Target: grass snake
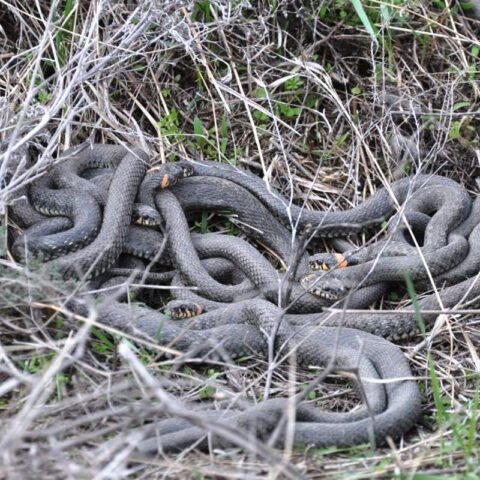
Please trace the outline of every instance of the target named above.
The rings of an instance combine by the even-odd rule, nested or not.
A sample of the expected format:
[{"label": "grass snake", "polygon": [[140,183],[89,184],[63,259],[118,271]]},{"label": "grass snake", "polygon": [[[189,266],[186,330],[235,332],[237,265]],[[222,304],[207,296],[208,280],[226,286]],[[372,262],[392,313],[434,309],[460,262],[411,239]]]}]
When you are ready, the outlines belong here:
[{"label": "grass snake", "polygon": [[[38,195],[47,195],[48,190],[63,192],[59,203],[68,204],[64,192],[72,192],[72,198],[88,198],[93,211],[101,213],[102,221],[87,246],[81,243],[78,251],[63,254],[53,262],[63,275],[81,278],[86,274],[99,278],[113,266],[111,277],[121,280],[132,271],[114,267],[123,251],[171,266],[169,272],[145,272],[145,278],[197,287],[194,297],[184,296],[181,301],[205,302],[208,312],[183,320],[175,321],[149,307],[122,303],[123,286],[114,294],[100,294],[97,316],[101,322],[182,350],[195,350],[197,355],[227,353],[232,359],[251,354],[282,356],[294,350],[298,364],[325,366],[333,359],[336,371],[357,369],[368,407],[342,414],[322,411],[301,402],[296,407],[295,443],[322,446],[344,446],[369,441],[372,435],[379,442],[402,435],[417,421],[421,413],[420,396],[406,360],[398,347],[379,337],[402,338],[418,330],[414,313],[404,309],[381,314],[322,311],[326,301],[306,291],[299,282],[308,267],[308,254],[300,254],[300,269],[281,275],[256,248],[243,239],[220,235],[198,236],[190,234],[186,217],[193,210],[209,209],[234,212],[248,237],[268,247],[288,265],[302,244],[302,238],[292,238],[291,225],[320,237],[345,236],[379,223],[398,212],[428,216],[423,233],[423,255],[437,279],[451,283],[439,296],[431,295],[419,301],[420,309],[452,308],[460,302],[476,300],[480,292],[479,282],[474,276],[479,268],[478,248],[480,207],[478,200],[472,204],[465,189],[452,180],[433,175],[420,175],[395,182],[353,209],[343,212],[315,212],[296,206],[271,189],[258,177],[230,166],[209,162],[187,162],[196,176],[184,178],[167,190],[141,186],[151,162],[149,156],[139,148],[94,145],[81,151],[99,161],[91,163],[94,167],[113,166],[106,161],[109,156],[114,158],[113,172],[107,180],[108,194],[99,194],[99,185],[81,177],[71,163],[55,169],[54,174],[36,184]],[[254,430],[263,439],[277,426],[286,406],[287,399],[273,399],[245,409],[207,412],[211,419],[227,420],[232,425]],[[398,271],[424,268],[420,254],[375,258],[376,265],[361,264],[353,269],[383,272],[379,277],[370,276],[367,282],[373,284],[346,296],[343,306],[362,306],[384,292],[385,281],[389,281],[388,268]],[[157,451],[159,441],[164,450],[179,450],[199,440],[199,446],[209,447],[202,430],[178,419],[167,419],[154,425],[157,435],[137,446],[141,452]],[[79,239],[85,214],[73,205],[60,212],[62,216],[38,221],[38,211],[30,227],[32,243],[43,238],[42,222],[47,222],[48,242],[63,241],[74,233]],[[135,201],[153,203],[164,221],[163,232],[143,229],[130,225]],[[25,217],[25,210],[13,207],[13,217]],[[223,439],[214,437],[209,445],[225,446]],[[80,314],[84,308],[80,302],[72,302]],[[424,320],[430,321],[435,315],[426,313]],[[438,269],[432,267],[437,260],[442,263]]]}]

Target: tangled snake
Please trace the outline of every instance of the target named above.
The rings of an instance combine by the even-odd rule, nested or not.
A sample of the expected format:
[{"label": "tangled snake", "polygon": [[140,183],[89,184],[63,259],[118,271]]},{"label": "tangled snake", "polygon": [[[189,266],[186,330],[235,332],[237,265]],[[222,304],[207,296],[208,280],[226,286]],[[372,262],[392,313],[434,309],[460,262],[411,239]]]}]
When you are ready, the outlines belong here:
[{"label": "tangled snake", "polygon": [[[398,310],[377,315],[337,310],[322,312],[325,306],[340,298],[337,307],[364,308],[385,292],[387,282],[399,282],[407,272],[415,282],[425,283],[429,274],[450,284],[439,296],[429,295],[418,303],[425,310],[454,307],[459,301],[474,301],[480,292],[480,284],[474,276],[480,268],[480,254],[475,247],[480,239],[480,202],[472,202],[464,189],[454,181],[436,175],[420,175],[395,182],[355,208],[344,212],[313,212],[294,205],[266,187],[261,178],[232,167],[211,162],[180,162],[172,172],[165,166],[156,180],[144,183],[150,158],[140,149],[95,144],[72,154],[77,161],[66,160],[31,188],[32,203],[47,204],[46,192],[52,185],[62,209],[36,208],[55,217],[45,219],[29,205],[12,206],[12,217],[28,229],[13,243],[18,257],[24,259],[30,250],[52,258],[51,251],[62,252],[54,261],[64,277],[91,277],[98,285],[119,284],[117,292],[99,297],[98,316],[101,322],[198,355],[226,354],[233,359],[254,353],[281,358],[294,351],[298,364],[324,366],[331,363],[336,371],[357,370],[365,407],[346,413],[324,412],[298,401],[296,405],[295,443],[322,446],[343,446],[400,436],[415,424],[421,413],[420,396],[407,362],[399,348],[379,336],[400,340],[419,330],[413,312]],[[419,218],[424,227],[421,254],[411,245],[406,245],[407,252],[379,258],[383,252],[388,255],[388,243],[376,250],[375,259],[363,258],[358,265],[321,273],[309,272],[309,254],[301,238],[292,238],[292,227],[310,238],[344,236],[381,223],[403,206],[404,217]],[[254,247],[241,238],[218,234],[190,235],[186,216],[195,210],[233,211],[238,226],[253,240],[267,247],[286,266],[297,265],[282,274]],[[154,435],[137,446],[143,452],[178,450],[197,442],[197,447],[224,446],[229,443],[217,436],[205,441],[205,431],[173,417],[149,426]],[[181,304],[171,307],[188,319],[174,320],[148,307],[121,303],[126,279],[140,276],[147,283],[161,281],[176,286],[196,286],[198,291],[173,287],[172,294]],[[206,411],[205,415],[251,431],[264,439],[280,422],[288,399],[276,399],[238,409]],[[130,225],[135,201],[158,211],[164,222],[163,231]],[[158,272],[131,270],[118,262],[122,251],[171,270]],[[80,165],[114,168],[96,182],[81,177]],[[91,205],[95,212],[103,210],[103,219],[99,226],[96,215],[87,220],[78,205]],[[390,222],[390,230],[402,223],[399,213]],[[82,313],[83,305],[72,301],[72,307]],[[424,322],[432,322],[436,315],[424,314]],[[277,441],[281,442],[286,429],[281,429]],[[397,241],[405,243],[404,236],[397,234]],[[65,198],[76,198],[73,207]],[[68,242],[74,251],[65,253]],[[362,283],[364,288],[351,290]]]}]

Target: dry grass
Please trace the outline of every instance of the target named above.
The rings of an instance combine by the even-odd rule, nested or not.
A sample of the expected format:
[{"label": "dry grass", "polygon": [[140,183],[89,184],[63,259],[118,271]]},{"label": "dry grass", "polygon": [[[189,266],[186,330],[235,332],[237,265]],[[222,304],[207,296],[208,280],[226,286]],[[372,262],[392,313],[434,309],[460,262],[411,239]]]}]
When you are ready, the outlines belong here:
[{"label": "dry grass", "polygon": [[[7,223],[6,205],[23,186],[54,163],[54,155],[82,141],[140,143],[162,162],[182,158],[205,158],[227,161],[252,169],[289,197],[318,209],[345,209],[357,204],[406,170],[442,173],[463,183],[473,192],[479,192],[474,177],[480,172],[478,42],[479,21],[460,15],[457,5],[441,7],[442,2],[371,1],[368,13],[378,32],[374,43],[349,2],[293,0],[227,1],[222,0],[143,2],[97,2],[0,0],[1,179],[0,202]],[[274,451],[267,446],[204,455],[193,451],[170,457],[138,458],[133,451],[142,434],[130,426],[160,414],[166,409],[180,415],[190,414],[173,396],[189,401],[209,399],[224,403],[242,392],[257,398],[265,393],[265,366],[251,362],[234,365],[209,364],[198,369],[179,358],[165,360],[164,349],[140,343],[119,347],[119,335],[92,326],[96,317],[73,318],[60,312],[70,286],[52,282],[12,262],[5,247],[0,261],[1,281],[0,478],[299,478],[392,478],[414,478],[417,472],[461,478],[477,478],[480,473],[477,414],[480,374],[480,324],[475,309],[468,315],[446,315],[444,325],[425,347],[411,342],[404,348],[425,392],[425,421],[400,442],[372,452],[368,447],[345,450]],[[286,368],[273,374],[269,393],[302,389],[310,376]],[[343,409],[351,400],[350,387],[335,383],[316,389],[316,400]],[[39,160],[31,167],[18,162],[26,145],[35,146]]]}]

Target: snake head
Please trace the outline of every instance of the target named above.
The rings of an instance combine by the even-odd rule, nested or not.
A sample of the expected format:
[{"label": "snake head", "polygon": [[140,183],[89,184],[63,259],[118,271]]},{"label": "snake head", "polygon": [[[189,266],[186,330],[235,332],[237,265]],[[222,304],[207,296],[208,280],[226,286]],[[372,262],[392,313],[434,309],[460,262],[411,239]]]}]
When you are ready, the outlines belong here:
[{"label": "snake head", "polygon": [[176,320],[180,320],[194,317],[199,315],[203,313],[203,309],[202,306],[194,302],[185,300],[173,300],[168,303],[166,307],[165,312],[169,317]]},{"label": "snake head", "polygon": [[140,204],[134,204],[132,214],[132,218],[134,222],[139,225],[149,226],[153,226],[160,225],[162,221],[162,218],[158,211],[152,207],[148,205]]},{"label": "snake head", "polygon": [[316,271],[330,271],[339,268],[345,268],[352,264],[350,257],[342,254],[336,253],[319,253],[321,254],[312,255],[309,259],[309,266],[311,270]]},{"label": "snake head", "polygon": [[195,172],[193,165],[189,162],[184,160],[181,160],[174,163],[168,164],[169,165],[174,169],[177,179],[187,178],[192,176],[196,173]]},{"label": "snake head", "polygon": [[343,279],[337,277],[332,274],[322,276],[316,273],[312,273],[304,276],[300,281],[303,288],[312,294],[326,300],[334,302],[344,297],[350,291],[350,285]]},{"label": "snake head", "polygon": [[192,166],[188,164],[183,164],[182,167],[182,172],[183,178],[186,178],[194,175],[194,170]]},{"label": "snake head", "polygon": [[191,165],[184,161],[180,161],[180,162],[164,164],[152,167],[147,171],[148,179],[148,185],[155,189],[164,189],[176,184],[178,180],[194,175],[194,170]]}]

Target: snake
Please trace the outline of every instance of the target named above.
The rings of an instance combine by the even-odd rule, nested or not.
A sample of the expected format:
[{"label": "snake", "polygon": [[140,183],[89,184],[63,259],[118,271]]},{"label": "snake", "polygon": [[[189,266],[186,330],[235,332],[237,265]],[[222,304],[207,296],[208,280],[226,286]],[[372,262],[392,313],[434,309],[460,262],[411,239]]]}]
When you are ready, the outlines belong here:
[{"label": "snake", "polygon": [[[421,399],[414,381],[404,379],[411,376],[408,363],[399,348],[380,338],[358,330],[344,329],[339,337],[336,327],[296,327],[283,320],[275,336],[275,352],[296,352],[297,362],[301,365],[326,365],[331,357],[335,355],[337,371],[358,367],[360,379],[389,379],[389,383],[364,383],[364,388],[369,408],[343,414],[321,411],[303,406],[296,411],[295,442],[299,444],[323,446],[343,446],[369,441],[369,431],[373,431],[374,438],[380,443],[388,436],[396,438],[417,422],[421,411]],[[193,351],[200,357],[216,351],[225,352],[233,358],[253,354],[266,354],[269,345],[261,331],[271,331],[281,315],[281,310],[268,301],[257,299],[240,302],[184,321],[171,321],[150,309],[134,305],[129,306],[106,300],[99,306],[99,316],[105,323],[133,334],[147,336],[159,343],[185,351]],[[284,399],[273,403],[267,402],[258,406],[252,406],[244,412],[214,412],[215,417],[226,420],[232,425],[254,431],[258,437],[263,438],[276,426],[287,403]],[[204,431],[177,420],[167,420],[168,431],[163,430],[162,422],[156,425],[154,438],[144,441],[137,447],[143,453],[157,451],[159,447],[164,451],[177,451],[204,438]],[[228,447],[220,437],[212,439],[214,447]],[[208,449],[208,442],[204,440],[196,447]]]},{"label": "snake", "polygon": [[[112,150],[119,159],[109,180],[108,197],[96,197],[97,186],[78,189],[78,172],[73,172],[73,182],[62,171],[56,170],[53,182],[59,190],[82,191],[103,208],[103,220],[94,240],[86,246],[57,258],[54,262],[65,277],[83,278],[105,276],[113,266],[122,279],[129,271],[115,266],[122,252],[135,253],[151,261],[153,266],[163,262],[175,269],[165,272],[133,272],[155,281],[170,281],[196,287],[195,307],[181,307],[192,299],[184,298],[174,309],[182,312],[183,320],[174,320],[148,307],[123,303],[121,294],[101,294],[100,299],[94,297],[100,322],[184,351],[193,351],[198,355],[226,355],[233,359],[252,354],[281,356],[295,350],[298,364],[325,366],[333,359],[335,372],[358,368],[361,389],[365,394],[366,404],[360,409],[342,414],[322,411],[301,402],[297,405],[294,438],[296,443],[321,446],[344,446],[369,441],[372,437],[381,444],[388,435],[396,439],[410,429],[421,415],[421,399],[408,364],[400,349],[381,337],[401,339],[418,330],[414,312],[406,310],[383,312],[381,318],[372,313],[353,313],[336,309],[322,312],[325,300],[304,289],[295,274],[287,276],[285,294],[279,287],[283,278],[258,250],[243,239],[215,234],[197,239],[189,233],[186,215],[191,210],[208,208],[233,210],[247,225],[245,230],[288,262],[300,246],[292,240],[291,228],[322,237],[334,237],[354,234],[382,222],[397,211],[399,205],[412,203],[411,211],[431,216],[425,228],[424,246],[429,266],[436,260],[431,253],[437,247],[443,264],[433,272],[439,278],[457,269],[457,277],[471,274],[478,259],[475,252],[480,232],[477,220],[471,218],[480,208],[456,182],[436,175],[421,175],[400,180],[379,191],[357,207],[345,212],[315,212],[296,206],[271,189],[259,178],[245,171],[212,162],[188,161],[194,176],[182,179],[168,189],[145,193],[141,186],[151,160],[143,150],[133,147],[123,151]],[[240,410],[206,412],[207,418],[225,420],[240,428],[253,429],[260,438],[266,438],[281,420],[287,399],[274,399]],[[164,451],[175,451],[198,441],[198,447],[209,448],[203,430],[179,419],[167,419],[151,426],[157,434],[138,445],[140,451],[157,451],[159,440]],[[131,223],[134,202],[138,200],[154,204],[163,219],[163,234],[156,230],[141,246],[132,241],[139,232]],[[447,287],[441,293],[442,307],[451,308],[461,301],[474,301],[480,292],[479,282],[473,277]],[[388,279],[386,274],[377,278],[378,282],[345,297],[343,306],[362,305],[362,290],[366,298]],[[403,255],[384,259],[395,269],[422,268],[418,256]],[[420,309],[434,310],[441,306],[437,296],[430,295],[419,301]],[[72,215],[70,219],[53,218],[55,235],[62,232],[61,223],[70,222],[74,229],[79,218]],[[93,145],[88,155],[106,156],[103,147]],[[72,308],[81,314],[85,307],[82,302],[72,301]],[[214,437],[211,446],[225,446],[224,439]],[[242,295],[254,288],[255,298],[242,299]],[[448,201],[454,197],[456,204],[449,209]],[[424,321],[431,321],[433,314],[425,314]],[[235,278],[230,286],[220,282]],[[387,382],[364,382],[365,378]],[[305,257],[299,254],[298,259],[305,265]],[[216,303],[204,309],[202,303]],[[119,291],[127,287],[120,281]],[[286,432],[280,430],[280,442]]]},{"label": "snake", "polygon": [[[298,228],[314,230],[315,235],[326,237],[344,236],[357,233],[373,225],[377,225],[396,212],[396,202],[402,204],[408,198],[406,205],[411,204],[414,211],[427,211],[436,210],[437,214],[428,225],[425,235],[431,249],[434,249],[434,241],[439,246],[445,246],[445,232],[449,232],[467,216],[471,201],[466,191],[455,181],[436,175],[419,175],[413,178],[406,178],[391,184],[389,189],[382,189],[357,207],[348,211],[336,212],[321,212],[307,210],[289,203],[277,192],[270,188],[258,177],[249,172],[229,165],[206,161],[189,161],[189,165],[193,171],[193,176],[172,186],[171,190],[179,200],[184,211],[189,212],[197,210],[229,212],[235,214],[234,221],[238,220],[237,226],[245,231],[248,236],[258,241],[274,252],[283,260],[284,264],[288,264],[298,247],[298,240],[292,237],[291,230],[281,225],[289,226],[293,221],[298,223]],[[414,195],[416,190],[421,190],[421,195]]]},{"label": "snake", "polygon": [[[456,204],[450,204],[451,198],[444,198],[443,206],[445,213],[439,216],[432,229],[439,229],[441,222],[447,222],[443,231],[448,231],[450,221],[459,224],[465,216],[461,211],[466,209],[468,214],[469,197],[463,188],[455,181],[438,175],[419,174],[415,176],[401,179],[378,191],[368,199],[356,207],[345,211],[330,211],[326,212],[307,209],[296,205],[286,199],[282,195],[266,185],[262,179],[249,172],[230,165],[211,161],[190,161],[195,176],[211,176],[231,181],[241,186],[250,192],[264,204],[272,214],[286,225],[295,225],[300,229],[311,231],[316,235],[324,237],[339,237],[361,232],[370,226],[375,226],[380,224],[387,218],[396,212],[396,204],[402,204],[414,194],[417,190],[421,190],[421,201],[425,202],[425,187],[441,187],[435,193],[435,198],[443,191],[448,191],[463,199],[459,202],[456,198]],[[448,212],[449,208],[455,208],[458,212]]]},{"label": "snake", "polygon": [[468,249],[468,241],[461,235],[452,235],[452,240],[445,246],[435,251],[424,253],[423,259],[416,256],[394,257],[395,261],[383,259],[378,262],[374,260],[347,268],[337,270],[321,275],[317,273],[306,274],[300,281],[304,288],[318,296],[331,300],[337,300],[360,285],[366,286],[385,281],[400,282],[407,276],[413,281],[425,279],[429,273],[434,277],[451,269],[460,263],[466,257]]},{"label": "snake", "polygon": [[[218,302],[227,301],[232,301],[232,295],[238,298],[241,294],[236,287],[229,289],[222,284],[215,284],[215,281],[212,281],[207,273],[202,271],[197,258],[197,262],[191,259],[195,257],[195,251],[193,247],[187,248],[186,246],[189,242],[189,235],[184,224],[181,229],[177,224],[175,228],[175,232],[183,232],[183,236],[175,241],[176,245],[182,245],[182,249],[173,254],[183,265],[177,265],[185,276],[186,274],[189,282],[202,289],[211,288],[211,284],[214,284],[213,291],[207,292],[207,297],[211,298],[216,297]],[[183,197],[182,194],[182,184],[181,182],[177,188],[180,193],[180,197],[185,203],[186,199],[190,199],[190,203],[198,206],[198,204],[203,207],[211,207],[213,203],[215,208],[221,208],[226,206],[225,202],[218,202],[218,198],[224,198],[223,195],[227,192],[233,192],[232,197],[226,199],[229,201],[233,198],[238,198],[238,191],[235,191],[234,187],[230,186],[226,188],[220,189],[220,185],[219,180],[225,181],[225,179],[214,179],[218,182],[213,184],[213,189],[211,183],[207,182],[208,178],[203,180],[200,176],[199,178],[191,178],[190,181],[195,184],[197,194],[196,196],[191,194],[192,190],[185,189],[189,185],[185,182],[183,189]],[[306,311],[310,311],[319,310],[323,304],[310,300],[310,303],[304,301],[311,298],[307,295],[297,295],[297,296],[304,299],[298,306]],[[434,178],[433,185],[428,188],[428,190],[436,189],[443,193],[447,191],[443,184],[450,185],[452,183],[441,178]],[[458,244],[454,243],[452,245],[448,245],[445,249],[449,253],[453,248],[454,254],[446,255],[446,259],[462,259],[454,252],[459,252],[458,248],[454,249]],[[264,274],[269,271],[269,266],[260,256],[260,260],[257,260],[258,264],[252,267],[253,271],[256,267],[262,266],[258,270]],[[277,275],[272,271],[270,275],[266,275],[267,279],[263,281],[263,285],[271,285],[278,281]],[[378,273],[388,277],[392,273],[392,268],[389,264],[386,266],[384,270],[378,269]],[[171,199],[167,203],[168,205],[163,212],[165,216],[168,216],[172,211],[173,200]],[[250,202],[244,201],[241,202],[242,205],[254,205],[249,209],[252,211],[258,211],[259,207],[258,202],[256,204],[251,202],[251,199]],[[240,263],[245,263],[246,259],[255,258],[255,252],[252,251],[245,253],[244,260],[240,259]],[[431,225],[435,224],[435,218],[443,219],[443,217],[441,209],[445,207],[441,204],[440,210],[430,223]],[[266,238],[283,238],[286,236],[284,235],[265,235]],[[462,205],[466,204],[465,199],[461,197],[463,196],[456,194],[461,199],[457,202]],[[437,228],[434,235],[430,235],[431,237],[438,238],[437,232],[444,230],[441,228]],[[173,217],[181,218],[180,210],[177,208],[176,213]],[[401,181],[402,188],[393,188],[397,190],[401,190],[405,188],[404,184],[407,182]],[[252,282],[258,286],[262,287],[262,282],[257,280],[257,281]],[[413,272],[411,265],[407,265],[404,269]],[[212,195],[212,191],[221,192],[222,195]],[[199,199],[209,199],[207,206],[203,200],[203,204]],[[332,279],[328,280],[329,284],[335,286],[335,282]],[[325,295],[330,300],[335,299],[333,295]],[[192,252],[190,256],[186,258],[186,252],[188,251]],[[365,268],[356,268],[363,273],[365,272]],[[400,271],[399,266],[395,264],[395,270]],[[379,197],[381,199],[376,202],[384,203],[383,198]],[[104,147],[100,147],[100,152],[105,151]],[[438,189],[435,185],[442,185],[441,189]],[[458,245],[462,246],[464,244],[459,240]],[[442,259],[442,266],[445,270],[445,264]],[[276,232],[278,232],[278,227],[274,226],[272,230],[276,228]],[[412,261],[409,257],[406,261],[412,263]],[[204,185],[204,190],[198,187]],[[372,277],[372,282],[375,282],[375,277]],[[448,198],[451,198],[452,193],[450,192]],[[437,257],[443,259],[442,254]],[[446,264],[449,269],[451,264]],[[231,251],[227,251],[227,255],[231,253]],[[418,264],[418,258],[414,261]],[[210,195],[207,195],[207,188]],[[186,208],[188,209],[189,205],[187,203]],[[353,269],[346,269],[351,272]],[[454,189],[454,194],[458,191]],[[117,153],[114,149],[113,154]],[[227,293],[231,290],[232,294]],[[307,282],[304,278],[304,284]],[[369,202],[373,202],[372,198]],[[214,203],[216,199],[218,203]],[[434,201],[438,203],[438,199]],[[250,218],[254,217],[250,214]],[[172,248],[176,248],[174,244]],[[284,249],[282,253],[286,253]],[[242,248],[245,250],[246,246]],[[448,217],[449,222],[450,217]]]},{"label": "snake", "polygon": [[[352,328],[357,328],[393,340],[408,338],[419,332],[419,326],[414,314],[407,309],[405,311],[383,312],[380,318],[376,314],[343,312],[341,303],[337,303],[338,311],[320,313],[318,306],[315,313],[299,315],[292,313],[285,316],[290,323],[297,324],[307,321],[323,325],[338,326],[347,325]],[[212,255],[216,257],[222,256],[230,259],[242,267],[246,276],[258,287],[262,285],[267,286],[273,281],[278,281],[279,278],[272,266],[266,263],[264,268],[257,270],[262,272],[269,271],[266,279],[253,276],[249,276],[249,268],[255,268],[264,260],[251,245],[245,244],[243,240],[238,238],[219,234],[192,235],[192,241],[201,258],[208,255]],[[210,300],[189,289],[175,288],[172,292],[177,299],[194,302],[201,305],[204,310],[211,310],[228,307],[228,303]],[[345,299],[345,305],[352,309],[364,308],[373,302],[376,297],[377,285],[370,287],[363,288]],[[480,269],[480,254],[477,248],[470,248],[466,257],[453,271],[463,271],[462,281],[474,276]],[[148,237],[147,245],[151,248],[151,255],[164,243],[164,239],[159,232],[150,231],[148,236],[142,236],[140,227],[133,227],[140,232],[130,240],[136,248],[143,249],[140,238]],[[454,290],[446,289],[442,292],[442,298],[451,308],[461,300],[463,292],[455,286]],[[427,310],[434,310],[440,307],[436,296],[432,295],[419,302]],[[480,240],[480,215],[479,222],[469,236],[469,242],[473,245],[478,245]],[[181,276],[178,272],[173,278],[172,285],[180,287],[187,285],[181,280]],[[424,316],[424,320],[428,325],[435,319],[435,315],[429,314]],[[480,201],[476,199],[473,210],[480,214]],[[239,261],[249,249],[253,249],[246,257],[246,263]],[[312,312],[311,305],[304,310]],[[153,247],[156,241],[158,248]],[[174,241],[179,238],[174,236]],[[242,296],[239,289],[238,295]]]},{"label": "snake", "polygon": [[[43,177],[32,185],[30,192],[31,201],[37,212],[46,215],[61,215],[70,219],[73,227],[65,231],[57,218],[40,225],[36,223],[21,237],[13,244],[13,252],[18,257],[23,256],[25,250],[29,250],[34,254],[42,253],[45,261],[61,256],[55,263],[64,278],[74,277],[78,278],[93,267],[89,275],[94,277],[102,273],[115,261],[122,249],[135,206],[134,202],[139,188],[151,190],[158,188],[165,188],[191,172],[183,165],[163,165],[154,172],[147,172],[149,157],[142,149],[135,147],[130,149],[122,146],[112,145],[83,146],[75,155],[67,152],[68,160],[54,168],[52,173]],[[84,169],[96,167],[111,167],[116,169],[107,190],[97,186],[78,176]],[[22,223],[28,225],[32,211],[23,209]],[[85,245],[89,246],[79,254],[73,253]],[[138,213],[145,210],[146,205],[136,209]],[[100,213],[100,207],[104,207],[103,222]],[[153,223],[147,219],[146,224]]]},{"label": "snake", "polygon": [[[283,276],[251,245],[241,238],[217,234],[191,235],[179,202],[169,190],[163,190],[156,195],[157,204],[162,215],[166,219],[167,250],[174,259],[174,264],[183,280],[182,284],[176,283],[175,286],[193,286],[197,288],[196,292],[203,297],[203,306],[210,309],[243,297],[251,288],[243,289],[236,285],[228,286],[213,280],[200,263],[202,258],[219,257],[232,260],[255,288],[258,293],[279,305]],[[165,239],[160,232],[139,227],[131,227],[125,251],[136,254],[143,258],[154,260],[156,254],[164,244]],[[296,312],[319,312],[329,303],[306,292],[297,281],[292,284],[290,296],[295,299],[290,310]],[[365,307],[373,301],[372,294],[365,289],[354,296],[355,308]],[[190,290],[179,288],[172,291],[173,295],[184,299]],[[168,225],[175,225],[171,230]]]},{"label": "snake", "polygon": [[[469,212],[469,216],[459,225],[449,233],[447,246],[439,247],[439,237],[434,237],[435,248],[425,246],[423,258],[432,276],[438,284],[446,283],[452,285],[474,276],[480,269],[480,252],[478,248],[480,237],[480,196],[474,202]],[[346,252],[346,258],[353,256],[353,261],[345,260],[342,255],[340,259],[355,264],[347,268],[330,271],[325,274],[311,273],[302,277],[302,283],[306,289],[320,296],[332,297],[337,299],[360,285],[369,285],[378,281],[386,280],[391,281],[400,280],[407,272],[411,280],[425,279],[425,268],[408,268],[407,264],[412,261],[414,257],[406,257],[403,262],[393,261],[396,272],[388,271],[388,265],[382,262],[377,265],[370,258],[382,253],[382,246],[386,247],[388,252],[388,245],[380,244],[374,249],[358,258],[352,253]],[[326,262],[330,267],[336,260],[330,254],[320,254],[311,258],[311,262],[318,271]],[[396,254],[411,253],[411,247],[399,241],[399,246],[394,242],[393,248]],[[458,248],[457,252],[443,256],[442,251],[449,250],[454,251]],[[418,284],[422,288],[429,288],[425,281]],[[405,246],[403,252],[399,252],[401,245]]]}]

